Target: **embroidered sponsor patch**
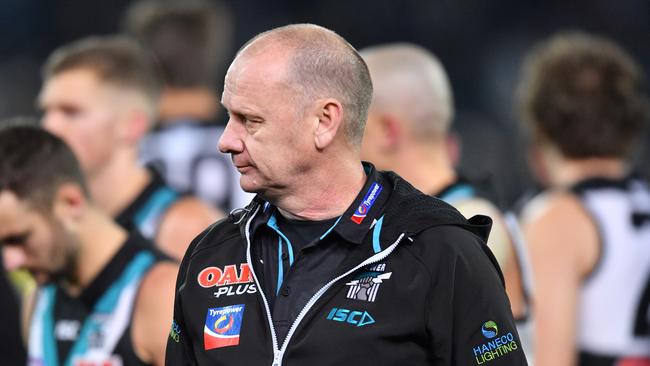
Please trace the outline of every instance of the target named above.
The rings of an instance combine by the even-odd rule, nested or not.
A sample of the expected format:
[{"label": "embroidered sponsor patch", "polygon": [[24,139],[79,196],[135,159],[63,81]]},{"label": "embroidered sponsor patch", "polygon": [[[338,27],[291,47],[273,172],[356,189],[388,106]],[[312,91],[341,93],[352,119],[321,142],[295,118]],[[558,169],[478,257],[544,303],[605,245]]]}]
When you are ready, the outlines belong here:
[{"label": "embroidered sponsor patch", "polygon": [[374,302],[380,287],[383,282],[392,276],[392,272],[385,273],[386,264],[378,264],[367,268],[367,269],[357,274],[351,281],[345,284],[349,287],[345,298],[369,302]]},{"label": "embroidered sponsor patch", "polygon": [[245,306],[244,304],[208,309],[204,326],[204,349],[207,350],[230,346],[235,346],[239,344],[240,336],[240,332]]},{"label": "embroidered sponsor patch", "polygon": [[473,352],[478,366],[504,356],[509,353],[518,350],[519,346],[513,334],[509,332],[499,336],[499,331],[496,321],[485,321],[481,327],[481,331],[484,337],[489,340],[489,341],[473,348]]},{"label": "embroidered sponsor patch", "polygon": [[253,278],[248,264],[241,263],[238,270],[236,265],[227,265],[222,268],[213,266],[207,267],[200,271],[197,277],[197,281],[202,288],[216,288],[212,295],[217,298],[224,296],[229,296],[247,294],[253,294],[257,292],[256,286],[253,282]]},{"label": "embroidered sponsor patch", "polygon": [[180,340],[180,338],[181,330],[178,324],[173,320],[169,335],[171,339],[173,339],[177,344]]},{"label": "embroidered sponsor patch", "polygon": [[382,190],[382,186],[376,182],[374,182],[369,189],[355,212],[350,219],[357,224],[361,224],[377,198]]},{"label": "embroidered sponsor patch", "polygon": [[375,319],[366,311],[351,310],[342,308],[333,307],[326,318],[328,320],[349,324],[357,327],[361,327],[375,323]]}]

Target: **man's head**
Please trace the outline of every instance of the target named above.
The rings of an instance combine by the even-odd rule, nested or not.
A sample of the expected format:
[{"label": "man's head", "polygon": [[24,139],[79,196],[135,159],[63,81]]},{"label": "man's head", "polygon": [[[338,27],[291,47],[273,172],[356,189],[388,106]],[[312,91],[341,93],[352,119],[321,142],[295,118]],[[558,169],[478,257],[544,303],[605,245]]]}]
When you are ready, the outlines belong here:
[{"label": "man's head", "polygon": [[228,8],[222,2],[203,0],[139,0],[129,7],[124,20],[124,28],[150,49],[159,64],[166,88],[212,88],[216,86],[218,74],[222,72],[231,49],[232,17]]},{"label": "man's head", "polygon": [[569,33],[557,35],[542,43],[529,54],[524,65],[523,76],[518,88],[522,117],[531,128],[535,144],[539,147],[557,150],[565,159],[599,158],[626,158],[640,135],[648,116],[647,101],[642,88],[643,76],[640,68],[628,54],[611,41],[582,33]]},{"label": "man's head", "polygon": [[353,47],[334,32],[318,26],[304,24],[281,27],[258,35],[241,48],[226,75],[222,103],[231,117],[219,143],[219,150],[232,154],[233,161],[242,174],[241,181],[242,188],[247,191],[272,194],[306,182],[299,181],[309,171],[331,163],[332,159],[357,160],[368,108],[372,94],[372,86],[366,65]]},{"label": "man's head", "polygon": [[44,112],[42,124],[49,131],[63,138],[71,147],[79,158],[85,172],[90,176],[112,159],[116,150],[127,149],[135,154],[138,142],[145,133],[154,117],[160,90],[159,81],[148,57],[134,41],[123,37],[92,37],[69,44],[58,49],[49,57],[43,69],[44,84],[39,97],[39,106]]},{"label": "man's head", "polygon": [[381,169],[397,170],[395,165],[399,163],[398,156],[405,147],[424,146],[428,149],[444,145],[453,116],[453,97],[446,73],[438,59],[429,51],[416,45],[399,43],[375,46],[360,51],[369,68],[374,86],[374,94],[368,117],[362,150],[362,158],[374,163]]},{"label": "man's head", "polygon": [[43,283],[71,274],[79,244],[75,234],[87,203],[87,196],[84,179],[80,168],[72,152],[62,140],[35,126],[13,126],[0,129],[0,246],[15,260],[14,264],[25,268],[33,273],[37,281]]}]

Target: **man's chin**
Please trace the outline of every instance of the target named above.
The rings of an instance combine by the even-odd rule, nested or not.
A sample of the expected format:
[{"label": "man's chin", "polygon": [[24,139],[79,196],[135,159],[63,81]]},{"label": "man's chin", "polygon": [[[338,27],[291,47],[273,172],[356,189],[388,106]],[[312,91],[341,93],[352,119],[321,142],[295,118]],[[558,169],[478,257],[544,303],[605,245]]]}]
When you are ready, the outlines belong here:
[{"label": "man's chin", "polygon": [[260,186],[256,183],[254,179],[245,175],[241,175],[240,180],[240,187],[241,187],[243,191],[250,193],[257,194],[260,190]]}]

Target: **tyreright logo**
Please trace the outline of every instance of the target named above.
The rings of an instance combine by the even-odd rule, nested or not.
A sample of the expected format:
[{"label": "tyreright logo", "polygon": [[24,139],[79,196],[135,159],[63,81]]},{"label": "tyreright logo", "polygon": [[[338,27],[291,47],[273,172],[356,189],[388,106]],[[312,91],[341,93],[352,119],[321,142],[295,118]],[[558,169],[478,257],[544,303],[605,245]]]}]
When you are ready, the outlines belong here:
[{"label": "tyreright logo", "polygon": [[240,332],[245,305],[241,304],[239,305],[234,305],[218,308],[214,308],[208,309],[204,326],[204,349],[207,350],[230,346],[235,346],[239,344]]},{"label": "tyreright logo", "polygon": [[352,215],[351,220],[357,224],[361,224],[365,218],[368,212],[373,205],[382,190],[382,186],[375,181],[370,187],[354,214]]}]

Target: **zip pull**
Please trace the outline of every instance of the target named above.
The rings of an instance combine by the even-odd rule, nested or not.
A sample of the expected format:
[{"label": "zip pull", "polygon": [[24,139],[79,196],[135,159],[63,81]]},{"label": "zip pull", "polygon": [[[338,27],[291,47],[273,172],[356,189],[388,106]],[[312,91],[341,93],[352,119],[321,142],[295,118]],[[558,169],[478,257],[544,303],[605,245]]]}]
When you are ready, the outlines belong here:
[{"label": "zip pull", "polygon": [[272,365],[273,366],[280,366],[281,364],[281,353],[274,350],[274,359]]}]

